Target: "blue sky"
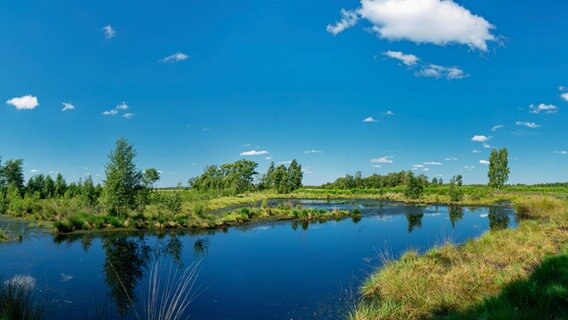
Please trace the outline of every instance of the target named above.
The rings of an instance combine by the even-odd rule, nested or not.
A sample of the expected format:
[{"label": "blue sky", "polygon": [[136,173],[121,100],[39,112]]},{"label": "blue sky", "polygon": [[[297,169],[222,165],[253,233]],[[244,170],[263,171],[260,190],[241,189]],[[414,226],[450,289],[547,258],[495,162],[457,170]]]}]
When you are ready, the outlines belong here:
[{"label": "blue sky", "polygon": [[2,159],[23,158],[27,177],[36,172],[61,172],[71,181],[88,174],[101,181],[108,153],[119,136],[127,137],[137,147],[139,168],[155,167],[163,171],[161,186],[174,185],[200,173],[206,164],[219,164],[245,158],[258,161],[263,172],[270,161],[283,162],[297,158],[306,170],[304,184],[319,184],[361,169],[364,175],[411,169],[431,177],[463,174],[465,183],[486,183],[487,165],[479,162],[487,159],[492,147],[508,147],[510,155],[511,183],[568,181],[568,87],[568,43],[566,39],[568,3],[561,1],[452,1],[428,0],[298,1],[112,1],[19,1],[0,3],[0,99],[0,155]]}]

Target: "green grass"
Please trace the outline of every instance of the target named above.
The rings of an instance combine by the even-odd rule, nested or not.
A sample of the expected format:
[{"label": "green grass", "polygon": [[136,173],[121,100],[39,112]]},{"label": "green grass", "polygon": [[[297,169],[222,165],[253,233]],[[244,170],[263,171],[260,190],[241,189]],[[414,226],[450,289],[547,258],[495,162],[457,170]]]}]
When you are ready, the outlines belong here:
[{"label": "green grass", "polygon": [[565,246],[560,254],[545,257],[541,264],[526,278],[514,281],[506,285],[499,294],[485,299],[470,309],[459,312],[452,312],[448,315],[440,318],[448,320],[469,319],[473,320],[482,319],[544,319],[568,319],[568,246]]},{"label": "green grass", "polygon": [[5,280],[0,277],[0,320],[37,320],[44,319],[46,314],[46,305],[33,294],[33,288],[29,284],[22,281],[13,280]]},{"label": "green grass", "polygon": [[[387,262],[368,279],[361,288],[362,299],[350,316],[351,320],[404,319],[424,319],[441,317],[450,314],[465,314],[478,312],[473,307],[498,294],[515,283],[530,282],[531,274],[539,264],[546,262],[547,256],[559,253],[568,240],[568,202],[550,198],[544,199],[539,196],[523,199],[522,204],[528,208],[525,216],[532,219],[520,221],[518,228],[487,232],[478,239],[471,240],[460,246],[448,243],[433,249],[422,255],[414,251],[408,251],[400,259]],[[480,319],[484,319],[483,310],[479,308]],[[496,316],[488,319],[507,319]]]}]

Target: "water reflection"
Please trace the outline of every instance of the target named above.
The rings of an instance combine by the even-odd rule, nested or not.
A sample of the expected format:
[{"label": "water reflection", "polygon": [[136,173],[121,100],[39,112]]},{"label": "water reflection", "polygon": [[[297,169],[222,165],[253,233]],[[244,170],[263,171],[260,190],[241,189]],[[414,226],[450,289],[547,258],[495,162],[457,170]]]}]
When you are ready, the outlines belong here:
[{"label": "water reflection", "polygon": [[499,230],[506,229],[509,225],[510,219],[508,214],[504,207],[490,207],[488,216],[489,220],[490,228],[492,230]]},{"label": "water reflection", "polygon": [[458,206],[449,206],[448,209],[449,218],[453,229],[455,229],[456,225],[456,221],[457,222],[463,219],[464,214],[464,210],[462,207]]},{"label": "water reflection", "polygon": [[410,207],[409,207],[407,211],[406,216],[408,223],[408,233],[410,233],[416,228],[420,228],[422,225],[422,219],[424,216],[424,212],[422,207],[414,206]]}]

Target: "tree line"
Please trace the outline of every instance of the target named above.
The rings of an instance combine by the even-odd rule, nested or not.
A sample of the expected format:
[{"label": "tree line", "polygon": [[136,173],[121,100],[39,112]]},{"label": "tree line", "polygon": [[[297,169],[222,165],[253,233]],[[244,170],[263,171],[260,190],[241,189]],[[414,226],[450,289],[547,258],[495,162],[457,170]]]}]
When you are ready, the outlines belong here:
[{"label": "tree line", "polygon": [[206,167],[201,175],[189,179],[188,183],[190,188],[198,191],[207,192],[211,192],[220,195],[235,195],[245,192],[254,191],[271,190],[281,193],[289,193],[301,187],[302,185],[303,174],[301,165],[294,159],[288,166],[281,163],[277,168],[273,161],[265,174],[261,174],[256,171],[258,163],[248,160],[243,159],[235,162],[219,165],[211,165]]}]

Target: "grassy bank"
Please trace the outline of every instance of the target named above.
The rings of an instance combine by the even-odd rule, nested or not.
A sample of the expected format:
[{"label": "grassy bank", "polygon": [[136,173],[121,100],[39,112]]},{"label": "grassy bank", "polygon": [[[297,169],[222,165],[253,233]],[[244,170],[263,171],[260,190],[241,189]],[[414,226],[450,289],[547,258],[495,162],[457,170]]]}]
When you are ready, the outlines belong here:
[{"label": "grassy bank", "polygon": [[[567,299],[566,282],[567,273],[557,274],[557,270],[546,266],[554,261],[565,259],[566,250],[557,257],[568,241],[568,202],[551,197],[539,196],[530,196],[523,199],[517,199],[514,203],[522,219],[516,229],[487,232],[478,239],[471,240],[460,246],[449,243],[433,249],[422,255],[413,250],[405,252],[397,261],[388,261],[368,279],[361,289],[362,299],[350,316],[351,320],[382,319],[422,319],[443,318],[460,319],[464,317],[491,319],[507,319],[498,312],[516,312],[523,315],[523,308],[535,312],[536,304],[543,308],[539,300],[547,297],[540,297],[532,304],[525,301],[509,301],[512,296],[515,300],[520,287],[534,285],[536,280],[543,277],[543,273],[553,273],[550,277],[563,278],[564,288],[561,283],[551,289],[560,292],[551,301]],[[558,319],[568,317],[564,308],[549,318]],[[539,292],[540,288],[534,288],[523,294],[527,299]]]}]

